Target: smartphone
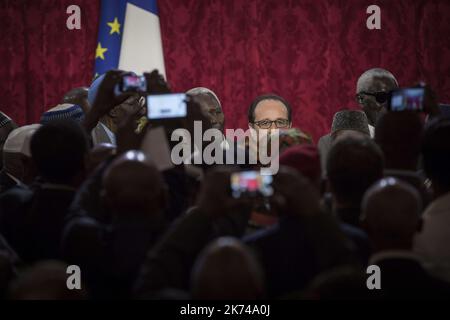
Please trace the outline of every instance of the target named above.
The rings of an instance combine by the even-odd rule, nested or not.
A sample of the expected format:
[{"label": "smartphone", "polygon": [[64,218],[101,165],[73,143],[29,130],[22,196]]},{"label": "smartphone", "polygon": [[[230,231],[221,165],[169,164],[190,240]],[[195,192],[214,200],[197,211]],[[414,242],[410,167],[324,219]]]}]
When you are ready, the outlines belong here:
[{"label": "smartphone", "polygon": [[178,118],[182,118],[187,116],[187,98],[186,94],[182,93],[177,93],[173,94],[151,95],[147,96],[147,115],[148,119],[157,119]]},{"label": "smartphone", "polygon": [[391,111],[423,111],[424,107],[425,89],[423,88],[405,88],[403,89],[393,90],[391,93],[390,101],[387,108]]},{"label": "smartphone", "polygon": [[231,188],[231,193],[233,198],[239,198],[244,196],[249,197],[255,197],[259,196],[268,197],[273,195],[273,189],[272,185],[273,177],[270,175],[261,175],[259,171],[242,171],[244,172],[233,173],[231,176],[231,180],[230,184]]},{"label": "smartphone", "polygon": [[146,80],[144,76],[129,75],[125,75],[122,79],[122,82],[121,86],[122,92],[134,92],[132,91],[139,92],[145,92],[147,91],[147,87]]}]

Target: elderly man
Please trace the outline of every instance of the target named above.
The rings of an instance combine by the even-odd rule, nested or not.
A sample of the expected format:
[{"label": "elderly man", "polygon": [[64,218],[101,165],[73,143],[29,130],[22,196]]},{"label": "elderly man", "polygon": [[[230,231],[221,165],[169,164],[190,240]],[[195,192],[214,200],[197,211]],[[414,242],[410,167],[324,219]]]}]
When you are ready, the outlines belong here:
[{"label": "elderly man", "polygon": [[378,68],[374,68],[364,72],[359,78],[357,82],[356,95],[356,100],[366,114],[368,119],[371,131],[371,136],[373,136],[374,129],[373,128],[381,115],[386,112],[387,101],[389,96],[388,93],[392,90],[398,88],[398,82],[392,73],[384,69]]},{"label": "elderly man", "polygon": [[394,178],[389,177],[381,180],[368,189],[362,203],[362,223],[366,230],[372,245],[374,253],[370,260],[369,264],[379,266],[381,273],[381,296],[387,298],[413,298],[448,297],[450,290],[450,285],[436,279],[429,275],[422,265],[420,257],[412,253],[413,239],[415,234],[420,229],[421,223],[420,215],[421,209],[420,195],[413,187]]},{"label": "elderly man", "polygon": [[215,93],[211,90],[207,88],[203,87],[197,87],[189,90],[185,93],[195,98],[202,108],[203,113],[207,116],[211,123],[212,127],[221,130],[223,133],[224,127],[224,115],[220,101]]},{"label": "elderly man", "polygon": [[31,138],[35,132],[42,125],[38,124],[31,125],[20,127],[11,132],[5,142],[3,150],[3,167],[0,173],[0,193],[4,192],[17,185],[28,184],[32,181],[35,175],[34,165],[32,163],[30,148],[30,144]]}]

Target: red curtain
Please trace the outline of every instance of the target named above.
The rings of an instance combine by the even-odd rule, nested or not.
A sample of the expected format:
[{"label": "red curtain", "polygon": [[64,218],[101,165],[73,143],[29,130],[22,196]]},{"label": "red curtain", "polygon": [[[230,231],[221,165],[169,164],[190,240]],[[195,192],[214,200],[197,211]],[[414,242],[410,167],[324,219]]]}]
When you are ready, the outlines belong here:
[{"label": "red curtain", "polygon": [[[334,112],[345,107],[357,108],[353,98],[357,78],[365,70],[372,67],[383,67],[394,73],[402,86],[408,86],[420,79],[427,81],[435,88],[441,101],[450,101],[450,2],[445,0],[247,0],[166,0],[158,2],[163,41],[167,77],[174,90],[183,91],[195,86],[211,87],[218,95],[224,107],[227,127],[247,127],[246,112],[251,100],[259,94],[274,92],[286,98],[293,106],[294,124],[313,135],[315,139],[328,131]],[[70,88],[89,84],[92,77],[94,53],[97,39],[99,0],[0,0],[0,33],[2,44],[0,48],[0,108],[22,124],[38,121],[42,111],[58,103],[62,94]],[[67,17],[66,8],[72,4],[80,5],[82,12],[82,30],[69,31],[65,26]],[[381,9],[381,30],[366,29],[367,7],[376,3]]]}]

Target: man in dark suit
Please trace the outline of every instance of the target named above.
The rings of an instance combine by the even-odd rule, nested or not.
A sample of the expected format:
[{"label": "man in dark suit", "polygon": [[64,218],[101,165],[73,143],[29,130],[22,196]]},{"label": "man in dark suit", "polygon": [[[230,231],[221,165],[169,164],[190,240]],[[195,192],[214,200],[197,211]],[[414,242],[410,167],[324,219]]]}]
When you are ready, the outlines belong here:
[{"label": "man in dark suit", "polygon": [[394,178],[384,178],[371,187],[365,195],[362,206],[362,214],[363,223],[371,241],[374,253],[370,260],[369,264],[379,266],[381,274],[381,289],[378,293],[384,298],[448,298],[450,293],[450,285],[431,276],[422,265],[421,257],[412,252],[413,237],[420,228],[421,224],[420,214],[421,208],[420,196],[416,189],[409,185]]}]

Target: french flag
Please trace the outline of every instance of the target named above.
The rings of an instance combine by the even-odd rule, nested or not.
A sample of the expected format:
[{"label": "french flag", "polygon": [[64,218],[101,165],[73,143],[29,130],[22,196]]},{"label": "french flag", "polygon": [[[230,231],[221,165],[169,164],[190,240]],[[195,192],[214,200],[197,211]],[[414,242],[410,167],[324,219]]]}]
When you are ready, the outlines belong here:
[{"label": "french flag", "polygon": [[105,73],[109,70],[117,68],[128,71],[133,71],[138,74],[156,69],[165,76],[165,69],[159,19],[156,0],[102,0],[99,27],[98,40],[95,55],[95,75],[97,76]]}]

